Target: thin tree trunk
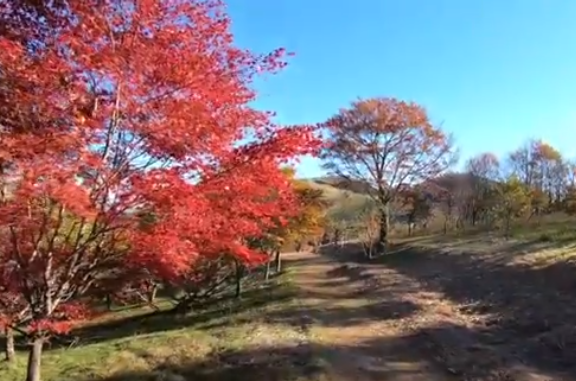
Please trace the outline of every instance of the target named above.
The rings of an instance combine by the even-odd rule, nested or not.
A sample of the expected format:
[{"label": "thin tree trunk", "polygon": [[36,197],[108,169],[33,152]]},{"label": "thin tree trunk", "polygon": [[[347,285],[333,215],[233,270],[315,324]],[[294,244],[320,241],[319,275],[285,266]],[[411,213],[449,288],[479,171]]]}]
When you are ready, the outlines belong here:
[{"label": "thin tree trunk", "polygon": [[150,304],[154,304],[154,302],[155,302],[158,289],[158,285],[156,284],[154,284],[151,288],[151,289],[148,296],[148,301]]},{"label": "thin tree trunk", "polygon": [[380,211],[380,225],[378,241],[378,248],[380,253],[384,253],[386,250],[388,240],[389,220],[389,206],[387,202],[385,205],[383,205]]},{"label": "thin tree trunk", "polygon": [[150,289],[148,294],[147,297],[147,302],[149,307],[156,311],[160,310],[156,304],[155,303],[158,290],[158,286],[155,282]]},{"label": "thin tree trunk", "polygon": [[315,254],[320,254],[321,238],[318,238],[314,240],[312,251]]},{"label": "thin tree trunk", "polygon": [[28,361],[27,368],[27,372],[26,381],[41,381],[41,360],[43,345],[43,338],[35,338],[30,348]]},{"label": "thin tree trunk", "polygon": [[275,259],[276,269],[276,273],[280,273],[282,268],[281,257],[280,251],[278,248],[275,252]]},{"label": "thin tree trunk", "polygon": [[270,255],[269,256],[267,260],[265,272],[265,281],[268,281],[270,277],[271,269],[271,263],[272,261]]},{"label": "thin tree trunk", "polygon": [[6,345],[5,348],[5,360],[8,362],[14,362],[15,358],[15,349],[14,336],[14,332],[11,327],[7,326],[5,328]]},{"label": "thin tree trunk", "polygon": [[244,268],[240,261],[236,260],[235,262],[236,270],[236,287],[235,296],[238,300],[241,296],[242,290],[242,280],[244,273]]},{"label": "thin tree trunk", "polygon": [[510,235],[510,222],[511,218],[508,216],[506,216],[505,223],[505,239],[509,239]]},{"label": "thin tree trunk", "polygon": [[106,294],[106,306],[108,311],[112,311],[112,299],[110,294]]}]

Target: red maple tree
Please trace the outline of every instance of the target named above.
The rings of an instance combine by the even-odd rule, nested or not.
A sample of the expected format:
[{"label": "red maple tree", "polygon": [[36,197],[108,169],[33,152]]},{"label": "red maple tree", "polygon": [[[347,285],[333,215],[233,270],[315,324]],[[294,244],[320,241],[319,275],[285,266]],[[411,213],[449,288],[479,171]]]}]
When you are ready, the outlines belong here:
[{"label": "red maple tree", "polygon": [[[319,146],[312,127],[281,127],[271,123],[271,114],[248,106],[256,95],[251,83],[258,73],[274,73],[285,65],[283,48],[262,56],[235,47],[229,28],[230,21],[219,0],[176,0],[40,2],[21,0],[0,8],[0,122],[0,170],[4,186],[0,210],[0,264],[4,273],[0,285],[22,298],[26,317],[21,321],[30,332],[31,344],[27,381],[40,381],[40,358],[44,339],[52,332],[68,329],[68,322],[85,317],[87,305],[80,305],[79,298],[101,282],[114,269],[139,266],[161,280],[177,279],[200,259],[227,252],[246,262],[258,254],[246,247],[242,238],[259,234],[291,200],[289,184],[276,168],[297,155],[314,152]],[[154,221],[142,226],[141,211],[151,212]],[[271,190],[284,196],[268,202]]]}]

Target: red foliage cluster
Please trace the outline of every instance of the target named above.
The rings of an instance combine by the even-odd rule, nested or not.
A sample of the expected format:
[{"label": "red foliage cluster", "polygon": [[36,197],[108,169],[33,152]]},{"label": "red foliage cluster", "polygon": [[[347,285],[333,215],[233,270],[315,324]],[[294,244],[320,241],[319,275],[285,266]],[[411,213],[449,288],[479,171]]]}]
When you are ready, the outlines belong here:
[{"label": "red foliage cluster", "polygon": [[[45,3],[40,10],[31,2],[22,0],[0,10],[0,24],[22,26],[18,31],[0,27],[0,176],[4,185],[0,205],[0,286],[21,303],[14,311],[5,310],[34,332],[63,331],[75,320],[89,316],[78,301],[92,289],[109,287],[121,273],[143,268],[151,278],[172,281],[179,279],[201,258],[217,257],[224,251],[245,262],[258,261],[260,256],[245,245],[243,237],[258,236],[288,211],[297,212],[290,185],[277,168],[300,154],[314,153],[319,147],[313,127],[282,127],[271,123],[271,114],[248,106],[256,95],[251,85],[256,74],[276,72],[285,65],[283,49],[261,56],[235,47],[220,0],[70,1]],[[24,17],[41,13],[47,17]]]}]

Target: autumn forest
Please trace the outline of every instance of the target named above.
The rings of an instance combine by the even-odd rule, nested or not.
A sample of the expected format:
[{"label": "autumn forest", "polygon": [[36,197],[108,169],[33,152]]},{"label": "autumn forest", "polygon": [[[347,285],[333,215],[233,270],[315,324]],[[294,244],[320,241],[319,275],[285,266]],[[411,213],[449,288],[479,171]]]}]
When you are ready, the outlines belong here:
[{"label": "autumn forest", "polygon": [[[576,211],[576,163],[543,140],[531,139],[502,158],[488,152],[468,159],[459,156],[457,139],[429,119],[426,106],[385,94],[380,98],[362,98],[351,102],[327,120],[292,126],[275,124],[273,110],[260,110],[250,106],[258,96],[253,81],[282,71],[290,54],[281,48],[263,55],[235,47],[226,10],[218,0],[194,1],[63,1],[14,0],[0,5],[0,320],[5,363],[0,365],[0,379],[33,381],[100,380],[226,380],[224,355],[215,360],[216,348],[253,336],[273,323],[293,328],[306,323],[286,323],[297,314],[321,323],[325,312],[303,312],[312,289],[305,285],[307,262],[345,271],[386,260],[380,274],[410,272],[402,260],[402,250],[418,241],[418,248],[443,247],[468,237],[490,237],[493,245],[508,245],[529,236],[541,244],[571,239]],[[327,176],[310,180],[296,177],[297,160],[306,155],[319,158]],[[266,368],[277,360],[266,360],[261,374],[238,368],[250,379],[288,380],[294,364],[277,374]],[[201,352],[210,357],[199,369],[168,371],[176,360],[198,359]],[[215,313],[222,321],[197,328],[197,318]],[[316,329],[319,335],[336,336],[323,329],[344,319],[341,313]],[[151,362],[133,354],[157,349]],[[379,321],[384,314],[357,307]],[[117,376],[126,370],[152,373]],[[171,323],[174,334],[158,335]],[[241,342],[235,350],[260,346]],[[113,332],[130,332],[105,340]],[[346,289],[332,289],[342,298]],[[288,306],[298,312],[277,312]],[[478,368],[467,363],[462,372]],[[393,316],[404,310],[395,305]],[[250,321],[250,328],[237,328]]]}]

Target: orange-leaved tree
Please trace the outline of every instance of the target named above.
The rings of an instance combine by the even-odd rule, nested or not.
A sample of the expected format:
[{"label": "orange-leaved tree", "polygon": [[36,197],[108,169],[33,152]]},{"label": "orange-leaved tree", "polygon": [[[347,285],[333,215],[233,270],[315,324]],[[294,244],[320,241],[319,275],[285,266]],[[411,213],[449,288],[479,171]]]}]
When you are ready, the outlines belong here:
[{"label": "orange-leaved tree", "polygon": [[294,215],[288,219],[288,223],[283,227],[281,235],[287,243],[293,244],[297,247],[301,247],[303,240],[316,238],[324,230],[326,223],[326,212],[329,205],[328,201],[325,199],[323,191],[312,186],[309,181],[295,178],[294,170],[286,172],[291,182],[295,195],[299,207]]},{"label": "orange-leaved tree", "polygon": [[322,154],[327,170],[348,181],[366,184],[365,190],[377,203],[380,215],[380,225],[378,241],[381,251],[386,247],[389,223],[389,205],[404,185],[412,185],[438,175],[447,169],[453,163],[454,153],[451,138],[442,129],[431,122],[425,109],[420,105],[391,98],[359,99],[328,120],[325,125],[329,132],[327,145]]},{"label": "orange-leaved tree", "polygon": [[569,167],[558,150],[549,144],[541,140],[536,139],[532,139],[509,155],[509,162],[514,172],[519,178],[519,180],[532,190],[533,203],[532,208],[532,214],[540,214],[548,209],[554,204],[560,203],[566,183]]},{"label": "orange-leaved tree", "polygon": [[[0,206],[0,287],[24,300],[20,323],[31,339],[27,381],[39,381],[42,344],[51,333],[68,330],[73,321],[91,316],[89,306],[82,297],[118,268],[143,268],[152,278],[175,283],[197,263],[228,253],[241,261],[257,260],[258,254],[245,245],[242,237],[260,234],[286,206],[264,198],[273,189],[280,194],[292,192],[290,184],[276,168],[296,155],[314,152],[319,146],[312,127],[280,127],[270,122],[270,114],[248,106],[257,95],[250,84],[259,73],[274,72],[284,66],[282,49],[263,56],[235,47],[229,27],[230,21],[219,0],[184,0],[41,2],[17,0],[0,11],[0,168],[9,185]],[[151,212],[155,220],[143,228],[139,217],[142,210]]]},{"label": "orange-leaved tree", "polygon": [[411,236],[414,228],[418,222],[426,222],[432,215],[432,196],[427,190],[420,186],[415,186],[413,187],[407,187],[404,189],[400,190],[399,194],[402,207],[404,210],[408,227],[408,235]]}]

